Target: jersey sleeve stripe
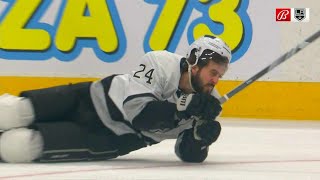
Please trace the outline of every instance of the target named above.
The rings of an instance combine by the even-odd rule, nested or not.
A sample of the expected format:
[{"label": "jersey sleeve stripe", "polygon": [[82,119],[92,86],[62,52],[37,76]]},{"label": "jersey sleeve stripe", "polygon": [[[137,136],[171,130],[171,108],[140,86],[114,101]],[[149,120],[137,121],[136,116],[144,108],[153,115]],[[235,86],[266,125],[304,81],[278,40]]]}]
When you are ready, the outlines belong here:
[{"label": "jersey sleeve stripe", "polygon": [[124,100],[123,104],[124,104],[133,99],[143,97],[151,97],[157,100],[159,100],[156,96],[150,93],[144,93],[142,94],[138,94],[129,96]]}]

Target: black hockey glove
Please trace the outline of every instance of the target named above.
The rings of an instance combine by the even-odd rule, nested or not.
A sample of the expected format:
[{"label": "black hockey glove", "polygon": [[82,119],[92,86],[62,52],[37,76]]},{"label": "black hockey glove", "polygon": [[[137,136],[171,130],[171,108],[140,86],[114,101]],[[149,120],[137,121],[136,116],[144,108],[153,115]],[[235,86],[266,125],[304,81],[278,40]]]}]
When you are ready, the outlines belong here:
[{"label": "black hockey glove", "polygon": [[208,120],[210,121],[204,120],[197,120],[199,121],[195,121],[194,130],[194,137],[196,140],[200,140],[205,146],[209,146],[218,139],[219,136],[221,131],[221,127],[219,122],[214,120]]},{"label": "black hockey glove", "polygon": [[214,120],[220,113],[222,109],[219,101],[215,97],[208,94],[200,93],[196,93],[198,94],[194,94],[184,95],[179,98],[177,102],[177,108],[178,112],[177,114],[179,118],[189,118],[192,116],[196,116],[201,118],[202,119]]}]

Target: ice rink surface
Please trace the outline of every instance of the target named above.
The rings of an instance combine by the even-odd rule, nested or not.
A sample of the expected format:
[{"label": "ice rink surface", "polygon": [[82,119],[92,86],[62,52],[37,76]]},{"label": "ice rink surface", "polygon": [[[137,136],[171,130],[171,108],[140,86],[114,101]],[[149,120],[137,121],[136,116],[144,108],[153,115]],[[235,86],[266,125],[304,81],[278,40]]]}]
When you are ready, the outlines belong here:
[{"label": "ice rink surface", "polygon": [[202,179],[225,180],[276,180],[280,179],[295,180],[312,180],[320,179],[320,121],[295,121],[257,120],[233,118],[221,118],[220,120],[223,129],[220,137],[217,142],[210,147],[209,155],[205,162],[200,164],[184,163],[179,160],[174,153],[175,140],[167,140],[156,145],[133,152],[128,155],[113,160],[93,162],[62,163],[40,164],[11,164],[1,163],[0,170],[0,179],[99,179],[178,179],[185,180],[190,179],[195,180]]}]

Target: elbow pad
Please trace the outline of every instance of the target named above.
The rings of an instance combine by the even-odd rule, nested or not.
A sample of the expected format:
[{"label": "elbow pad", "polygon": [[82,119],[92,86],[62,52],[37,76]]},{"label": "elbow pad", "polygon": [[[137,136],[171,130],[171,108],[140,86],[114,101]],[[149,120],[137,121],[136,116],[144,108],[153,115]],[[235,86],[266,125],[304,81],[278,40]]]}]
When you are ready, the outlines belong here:
[{"label": "elbow pad", "polygon": [[137,129],[146,131],[148,130],[152,130],[161,129],[159,130],[167,129],[171,129],[177,126],[177,120],[175,120],[176,106],[174,103],[171,103],[167,101],[150,101],[145,107],[133,120],[132,123],[133,127]]}]

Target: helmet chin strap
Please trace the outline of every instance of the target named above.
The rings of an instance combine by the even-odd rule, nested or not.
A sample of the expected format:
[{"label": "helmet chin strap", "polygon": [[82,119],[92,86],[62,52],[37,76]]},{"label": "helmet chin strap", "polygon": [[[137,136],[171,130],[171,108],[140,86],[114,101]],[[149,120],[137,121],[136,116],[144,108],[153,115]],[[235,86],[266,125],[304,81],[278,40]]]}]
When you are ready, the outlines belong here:
[{"label": "helmet chin strap", "polygon": [[188,74],[189,84],[190,86],[192,91],[195,92],[196,92],[195,89],[194,90],[191,80],[192,82],[191,77],[191,68],[194,66],[191,66],[188,62]]},{"label": "helmet chin strap", "polygon": [[192,77],[192,71],[191,73],[192,67],[196,66],[194,65],[197,65],[198,61],[200,56],[198,51],[197,50],[195,54],[196,56],[196,60],[194,64],[190,64],[187,59],[186,61],[188,65],[188,78],[189,84],[191,88],[191,90],[195,93],[196,91],[193,86],[192,84],[192,80],[191,75]]}]

